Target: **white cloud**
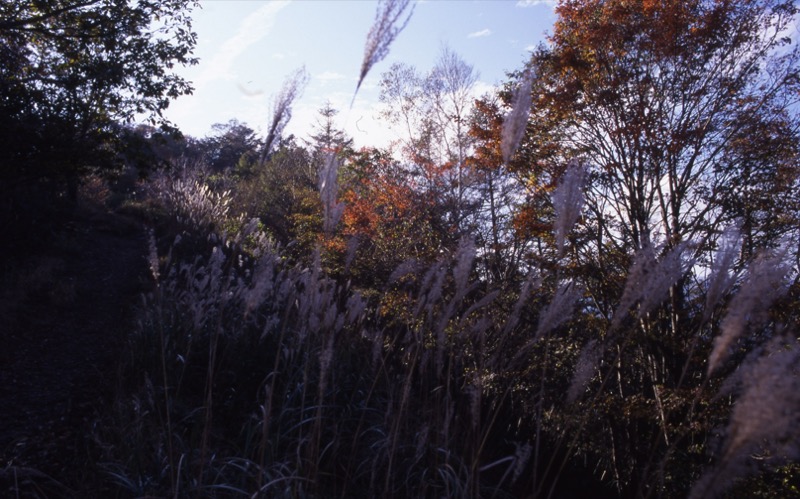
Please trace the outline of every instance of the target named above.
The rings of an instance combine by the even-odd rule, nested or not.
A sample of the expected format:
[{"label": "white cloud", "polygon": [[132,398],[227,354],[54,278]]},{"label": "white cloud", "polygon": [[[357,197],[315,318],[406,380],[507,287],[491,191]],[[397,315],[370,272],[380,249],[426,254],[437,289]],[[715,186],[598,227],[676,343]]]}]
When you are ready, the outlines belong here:
[{"label": "white cloud", "polygon": [[491,30],[487,28],[488,29],[485,29],[468,34],[468,38],[472,38],[485,37],[491,35]]},{"label": "white cloud", "polygon": [[344,127],[347,134],[354,139],[354,147],[370,147],[389,148],[391,144],[399,139],[397,132],[379,117],[381,112],[385,108],[385,104],[363,99],[357,97],[352,110],[347,113],[349,118],[346,122]]},{"label": "white cloud", "polygon": [[481,80],[477,80],[472,89],[472,95],[475,99],[479,99],[485,95],[492,95],[499,91],[502,85],[498,85],[492,84]]},{"label": "white cloud", "polygon": [[516,4],[517,7],[531,7],[540,5],[555,6],[556,0],[518,0]]},{"label": "white cloud", "polygon": [[335,116],[336,126],[344,130],[348,136],[354,139],[354,145],[357,149],[361,147],[388,147],[392,141],[398,138],[396,131],[390,127],[379,116],[379,111],[384,105],[377,102],[376,92],[365,91],[363,88],[353,103],[353,107],[349,108],[352,97],[352,91],[335,91],[300,102],[294,107],[292,118],[285,131],[286,135],[293,134],[300,139],[308,139],[320,118],[319,109],[329,102],[333,108],[341,112]]},{"label": "white cloud", "polygon": [[206,65],[205,70],[195,82],[197,87],[217,78],[223,78],[230,79],[234,77],[229,73],[232,66],[237,57],[243,53],[246,49],[266,36],[273,26],[278,13],[282,8],[290,3],[286,0],[271,2],[256,10],[242,21],[236,34],[225,41]]},{"label": "white cloud", "polygon": [[345,76],[339,73],[332,71],[325,71],[325,72],[315,75],[315,78],[320,80],[327,81],[336,80],[340,80],[345,78]]}]

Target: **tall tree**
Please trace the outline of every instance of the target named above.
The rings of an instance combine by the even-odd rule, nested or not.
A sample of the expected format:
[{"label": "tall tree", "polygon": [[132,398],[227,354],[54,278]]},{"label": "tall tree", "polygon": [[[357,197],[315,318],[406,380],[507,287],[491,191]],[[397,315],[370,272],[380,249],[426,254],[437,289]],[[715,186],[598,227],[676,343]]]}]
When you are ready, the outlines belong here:
[{"label": "tall tree", "polygon": [[55,175],[68,176],[81,169],[106,165],[108,145],[113,143],[113,125],[115,121],[129,122],[142,115],[158,125],[169,126],[162,114],[172,99],[192,91],[190,84],[171,70],[177,65],[189,65],[197,63],[191,56],[197,37],[191,30],[190,9],[198,3],[192,0],[45,0],[41,1],[3,2],[0,7],[0,146],[4,152],[0,174],[7,180],[26,181]]},{"label": "tall tree", "polygon": [[[800,50],[792,38],[798,10],[796,2],[780,0],[561,0],[556,9],[558,17],[548,44],[535,52],[530,63],[532,102],[529,131],[536,135],[522,140],[521,153],[531,153],[530,169],[543,161],[566,162],[576,157],[589,165],[585,209],[580,231],[571,235],[570,261],[586,289],[587,330],[593,332],[577,341],[586,344],[582,358],[606,358],[590,367],[599,371],[602,385],[593,398],[597,423],[579,417],[582,441],[571,449],[610,446],[599,454],[602,465],[622,486],[638,483],[639,496],[652,489],[658,461],[699,458],[688,442],[698,436],[693,428],[709,428],[715,416],[710,408],[702,419],[689,407],[715,407],[705,389],[702,351],[712,348],[707,338],[715,333],[714,306],[730,288],[712,297],[709,290],[728,279],[728,266],[740,271],[758,246],[773,246],[788,234],[798,238],[796,197],[800,148],[797,101],[800,96]],[[741,223],[741,252],[727,246],[715,257],[714,246],[737,244],[721,237],[725,226]],[[646,400],[653,410],[637,419],[615,420],[619,412],[635,413],[637,401]],[[739,346],[744,351],[775,331],[765,325]],[[681,393],[688,388],[696,389],[694,400]],[[781,287],[765,271],[769,287]],[[709,272],[698,270],[708,263]]]},{"label": "tall tree", "polygon": [[[478,241],[486,248],[482,253],[487,281],[512,283],[514,275],[522,275],[523,255],[533,239],[530,234],[530,224],[525,219],[531,204],[526,203],[525,182],[513,174],[514,166],[505,163],[501,147],[504,121],[503,109],[505,105],[501,94],[497,97],[485,96],[475,102],[475,108],[470,118],[469,134],[474,141],[474,151],[466,161],[479,177],[477,192],[481,199],[480,222],[477,228],[479,236]],[[526,227],[522,230],[520,222]]]},{"label": "tall tree", "polygon": [[[566,0],[557,7],[558,18],[549,46],[538,50],[531,63],[537,77],[534,90],[534,119],[548,124],[551,137],[568,155],[584,155],[594,166],[593,213],[603,237],[617,245],[637,249],[651,242],[664,242],[671,246],[690,239],[702,238],[707,229],[728,221],[732,212],[719,209],[731,181],[741,185],[742,177],[757,150],[761,170],[789,164],[798,156],[796,104],[798,93],[798,47],[787,37],[797,10],[796,2],[781,0],[749,0],[738,2],[704,0],[678,1],[632,1]],[[764,149],[765,142],[781,141],[786,147]]]},{"label": "tall tree", "polygon": [[246,124],[234,119],[226,123],[217,123],[212,125],[213,135],[204,139],[202,143],[208,166],[213,172],[220,172],[233,169],[241,165],[244,169],[257,161],[259,151],[261,150],[262,144],[255,131]]},{"label": "tall tree", "polygon": [[473,138],[469,134],[469,118],[473,108],[473,89],[478,76],[474,68],[447,47],[443,47],[435,65],[427,74],[420,74],[416,68],[400,63],[395,64],[382,76],[380,100],[387,105],[384,117],[398,129],[403,152],[409,164],[409,173],[419,179],[418,185],[439,200],[442,208],[443,225],[448,226],[452,241],[456,241],[474,228],[475,199],[474,192],[474,176],[466,161],[471,152]]},{"label": "tall tree", "polygon": [[0,227],[13,252],[25,247],[24,241],[40,245],[42,235],[75,203],[81,176],[88,171],[107,171],[122,165],[131,152],[130,135],[120,125],[128,125],[135,119],[145,119],[171,133],[177,131],[162,115],[171,100],[192,91],[191,84],[173,71],[176,66],[196,64],[192,54],[197,38],[191,29],[190,10],[198,3],[193,0],[26,0],[0,2],[0,179]]},{"label": "tall tree", "polygon": [[339,128],[336,122],[336,117],[339,111],[333,107],[330,101],[326,101],[323,107],[318,110],[318,117],[313,127],[312,133],[309,137],[309,144],[312,154],[312,166],[314,169],[310,172],[313,178],[317,177],[321,169],[325,164],[331,154],[343,157],[348,155],[352,147],[353,141],[343,130]]},{"label": "tall tree", "polygon": [[[592,165],[583,244],[576,248],[583,266],[594,267],[594,285],[609,315],[620,290],[599,269],[626,267],[630,254],[649,246],[661,245],[668,249],[690,241],[699,245],[695,255],[703,262],[724,227],[741,219],[748,234],[744,240],[768,246],[796,227],[796,206],[791,206],[799,175],[800,139],[796,102],[800,93],[800,51],[788,36],[798,10],[794,2],[777,0],[717,1],[708,0],[674,1],[568,0],[557,6],[558,19],[549,43],[534,54],[529,68],[537,77],[533,79],[531,122],[537,123],[542,157],[557,149],[561,158],[583,157]],[[673,290],[673,305],[681,308],[682,285]],[[757,179],[770,181],[753,186]],[[743,255],[752,254],[753,244]]]}]

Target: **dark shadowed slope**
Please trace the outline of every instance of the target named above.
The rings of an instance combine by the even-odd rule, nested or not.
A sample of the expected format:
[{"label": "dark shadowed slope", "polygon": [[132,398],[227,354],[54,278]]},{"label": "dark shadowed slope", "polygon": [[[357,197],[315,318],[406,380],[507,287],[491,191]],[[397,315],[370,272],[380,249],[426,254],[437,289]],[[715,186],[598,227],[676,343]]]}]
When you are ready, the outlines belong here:
[{"label": "dark shadowed slope", "polygon": [[[55,235],[54,242],[37,254],[28,256],[3,274],[0,314],[0,489],[0,495],[27,489],[27,496],[51,497],[72,495],[90,458],[90,423],[98,409],[110,402],[117,376],[116,367],[137,299],[148,284],[147,241],[141,226],[132,220],[96,210],[81,210]],[[42,472],[53,479],[43,478]]]}]

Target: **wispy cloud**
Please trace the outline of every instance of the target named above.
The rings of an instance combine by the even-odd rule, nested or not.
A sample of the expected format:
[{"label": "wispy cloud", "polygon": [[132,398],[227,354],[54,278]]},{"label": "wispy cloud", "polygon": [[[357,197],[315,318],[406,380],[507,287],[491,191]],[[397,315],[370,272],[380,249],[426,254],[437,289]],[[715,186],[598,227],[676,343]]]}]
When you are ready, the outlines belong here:
[{"label": "wispy cloud", "polygon": [[345,75],[332,71],[326,71],[317,75],[313,76],[317,79],[325,81],[338,80],[344,79]]},{"label": "wispy cloud", "polygon": [[555,0],[518,0],[516,4],[517,7],[531,7],[541,5],[555,6],[556,2]]},{"label": "wispy cloud", "polygon": [[273,26],[278,13],[283,8],[289,4],[289,0],[281,0],[267,4],[255,11],[243,20],[236,34],[225,41],[206,65],[205,70],[194,83],[198,87],[212,80],[220,78],[231,78],[230,70],[236,58],[244,52],[247,48],[256,43],[267,35]]},{"label": "wispy cloud", "polygon": [[500,86],[483,81],[479,80],[473,85],[472,92],[473,97],[477,99],[483,97],[487,95],[491,95],[495,93],[500,90]]},{"label": "wispy cloud", "polygon": [[468,38],[474,38],[485,37],[491,35],[491,30],[487,28],[488,29],[485,29],[468,34]]},{"label": "wispy cloud", "polygon": [[259,89],[252,89],[245,85],[241,83],[237,83],[237,87],[242,94],[247,98],[252,99],[258,98],[264,94],[264,91]]}]

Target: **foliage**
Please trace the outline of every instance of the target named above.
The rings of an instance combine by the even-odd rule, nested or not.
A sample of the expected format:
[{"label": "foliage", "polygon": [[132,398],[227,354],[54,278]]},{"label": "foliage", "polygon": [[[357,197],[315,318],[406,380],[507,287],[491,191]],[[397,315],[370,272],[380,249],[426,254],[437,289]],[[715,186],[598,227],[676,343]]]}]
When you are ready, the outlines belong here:
[{"label": "foliage", "polygon": [[[305,145],[279,135],[303,80],[299,72],[281,95],[265,142],[238,121],[218,127],[216,136],[167,150],[184,167],[152,180],[149,195],[159,203],[150,259],[156,289],[145,298],[124,364],[120,400],[96,426],[99,453],[114,491],[140,496],[421,497],[557,497],[593,494],[620,497],[784,496],[795,492],[799,450],[798,343],[800,280],[796,192],[800,146],[796,109],[799,52],[783,33],[796,19],[797,7],[788,1],[563,0],[552,37],[497,93],[472,102],[473,68],[447,49],[426,76],[403,64],[394,65],[382,80],[382,99],[392,105],[386,117],[405,131],[400,150],[352,149],[329,104],[321,109],[319,125]],[[362,78],[394,38],[406,2],[381,3],[362,67]]]},{"label": "foliage", "polygon": [[371,289],[380,289],[399,265],[408,260],[429,263],[436,259],[440,245],[436,229],[435,208],[433,200],[417,190],[409,180],[396,160],[387,152],[374,149],[363,149],[351,155],[342,173],[342,184],[340,198],[344,205],[339,246],[348,271],[358,285]]},{"label": "foliage", "polygon": [[[796,107],[800,50],[786,37],[797,11],[796,3],[777,0],[730,2],[696,0],[688,2],[614,1],[577,0],[561,2],[550,46],[541,48],[533,57],[530,70],[535,73],[532,119],[545,124],[544,138],[553,142],[562,157],[585,156],[594,164],[590,208],[596,231],[604,238],[628,251],[659,240],[671,245],[701,237],[708,227],[728,224],[736,217],[745,215],[749,232],[760,233],[753,210],[769,209],[740,203],[756,203],[757,195],[730,194],[755,182],[755,169],[780,179],[765,185],[779,201],[784,189],[793,190],[798,176],[796,166],[798,143]],[[764,142],[775,141],[773,147],[763,148]]]},{"label": "foliage", "polygon": [[160,116],[170,100],[191,92],[190,84],[170,70],[176,65],[189,65],[197,62],[190,56],[197,37],[191,30],[190,8],[196,4],[190,0],[129,1],[125,0],[51,0],[39,2],[5,2],[1,8],[0,36],[2,40],[2,84],[0,88],[3,121],[0,145],[4,151],[3,177],[33,179],[52,174],[68,174],[78,169],[102,166],[103,146],[113,142],[113,122],[129,122],[142,113],[154,122],[168,125]]},{"label": "foliage", "polygon": [[[192,0],[39,0],[0,3],[0,150],[4,151],[0,159],[0,228],[22,249],[40,239],[30,227],[37,227],[46,235],[49,226],[58,224],[62,214],[75,206],[81,175],[118,169],[135,150],[135,137],[125,129],[133,119],[147,119],[173,133],[174,129],[162,116],[170,101],[192,91],[190,83],[173,72],[176,65],[191,65],[197,61],[191,55],[197,38],[191,30],[190,9],[197,4]],[[0,251],[16,251],[4,244]]]}]

